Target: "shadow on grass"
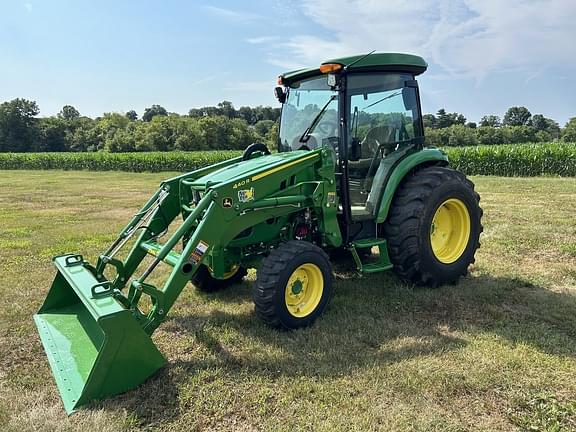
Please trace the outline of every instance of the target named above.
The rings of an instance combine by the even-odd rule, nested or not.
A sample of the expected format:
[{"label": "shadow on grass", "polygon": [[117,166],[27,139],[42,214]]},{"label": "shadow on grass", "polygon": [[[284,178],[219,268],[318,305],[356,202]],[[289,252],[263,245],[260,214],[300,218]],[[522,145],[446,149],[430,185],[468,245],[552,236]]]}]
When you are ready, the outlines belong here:
[{"label": "shadow on grass", "polygon": [[97,409],[103,409],[107,411],[125,411],[129,413],[126,419],[125,430],[141,427],[149,427],[177,419],[181,414],[178,401],[179,397],[178,384],[186,379],[176,367],[169,366],[163,368],[146,382],[134,389],[127,392],[105,400],[93,402],[86,407]]},{"label": "shadow on grass", "polygon": [[[116,398],[106,405],[125,408],[141,416],[146,424],[152,424],[159,420],[167,421],[178,416],[178,386],[185,382],[188,375],[217,368],[233,374],[240,372],[268,379],[283,377],[331,378],[346,375],[366,367],[383,366],[428,356],[440,356],[467,346],[470,335],[483,334],[496,335],[511,344],[524,343],[548,354],[576,356],[576,296],[554,292],[521,279],[483,275],[465,278],[460,284],[436,289],[416,288],[403,284],[391,273],[360,278],[351,273],[343,273],[336,283],[336,295],[326,313],[310,328],[291,332],[269,329],[258,320],[254,313],[232,314],[217,309],[206,315],[192,315],[170,318],[162,327],[170,335],[189,333],[208,355],[197,355],[191,360],[175,359],[155,377],[140,387],[138,391]],[[234,297],[246,299],[250,297],[250,284],[246,283],[228,291],[209,295],[226,303]],[[236,335],[231,341],[226,335]],[[240,341],[249,341],[246,347]]]},{"label": "shadow on grass", "polygon": [[[247,368],[257,374],[296,376],[300,375],[323,376],[339,375],[369,364],[386,364],[423,356],[439,354],[467,346],[463,334],[492,333],[513,343],[526,343],[544,352],[560,355],[576,355],[576,319],[573,312],[576,308],[576,296],[557,293],[518,278],[493,277],[489,275],[467,278],[455,286],[445,286],[437,289],[415,288],[402,284],[393,274],[384,274],[361,278],[345,273],[336,283],[336,294],[331,306],[312,328],[289,332],[266,328],[253,314],[236,315],[217,310],[206,316],[188,316],[175,318],[166,324],[166,332],[193,332],[197,341],[213,353],[223,367]],[[244,334],[261,349],[252,354],[233,355],[218,336],[223,328]],[[222,298],[229,298],[234,294],[245,300],[250,297],[250,288],[245,283],[237,292],[222,293]],[[220,300],[219,294],[212,294]]]}]

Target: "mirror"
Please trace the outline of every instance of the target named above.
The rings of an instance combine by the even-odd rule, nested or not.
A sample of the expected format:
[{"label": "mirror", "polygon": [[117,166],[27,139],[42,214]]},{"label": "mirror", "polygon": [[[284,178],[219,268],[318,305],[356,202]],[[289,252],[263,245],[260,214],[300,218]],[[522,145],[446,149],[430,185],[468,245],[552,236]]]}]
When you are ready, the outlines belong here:
[{"label": "mirror", "polygon": [[286,93],[285,93],[283,88],[281,87],[275,87],[274,92],[276,99],[282,104],[284,104],[286,100]]},{"label": "mirror", "polygon": [[412,87],[404,87],[402,90],[402,95],[404,106],[406,110],[413,110],[417,108],[417,104],[416,89]]}]

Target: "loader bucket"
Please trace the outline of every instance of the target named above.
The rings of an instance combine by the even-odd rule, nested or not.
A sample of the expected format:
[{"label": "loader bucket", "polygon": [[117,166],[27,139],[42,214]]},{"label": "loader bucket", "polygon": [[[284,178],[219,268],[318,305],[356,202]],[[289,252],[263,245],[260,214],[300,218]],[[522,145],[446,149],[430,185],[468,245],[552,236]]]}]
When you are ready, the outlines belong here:
[{"label": "loader bucket", "polygon": [[126,391],[142,383],[167,362],[131,313],[111,296],[101,296],[92,289],[99,282],[85,266],[82,257],[77,254],[53,258],[58,271],[44,304],[34,318],[43,345],[66,411],[69,415],[80,406],[89,402]]}]

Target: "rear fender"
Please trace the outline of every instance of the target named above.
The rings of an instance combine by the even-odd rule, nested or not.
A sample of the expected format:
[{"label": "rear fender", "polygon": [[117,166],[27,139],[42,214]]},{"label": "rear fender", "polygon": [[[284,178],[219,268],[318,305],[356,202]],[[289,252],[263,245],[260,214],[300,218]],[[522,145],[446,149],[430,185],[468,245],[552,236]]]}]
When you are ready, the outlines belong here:
[{"label": "rear fender", "polygon": [[409,154],[402,158],[396,163],[388,177],[380,203],[376,218],[376,223],[381,223],[385,221],[388,215],[391,203],[397,189],[400,184],[405,177],[416,168],[423,165],[429,165],[433,162],[443,166],[448,164],[448,158],[446,154],[440,150],[435,148],[426,148],[418,152]]}]

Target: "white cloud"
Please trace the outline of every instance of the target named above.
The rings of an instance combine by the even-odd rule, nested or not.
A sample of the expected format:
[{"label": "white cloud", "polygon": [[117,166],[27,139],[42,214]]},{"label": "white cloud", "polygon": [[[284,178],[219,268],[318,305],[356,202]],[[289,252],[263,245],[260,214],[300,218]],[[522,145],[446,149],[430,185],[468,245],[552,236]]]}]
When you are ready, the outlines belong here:
[{"label": "white cloud", "polygon": [[254,37],[246,39],[247,43],[254,44],[258,45],[263,44],[268,44],[274,42],[275,42],[280,38],[276,36],[262,36],[260,37]]},{"label": "white cloud", "polygon": [[239,21],[250,21],[257,20],[263,18],[262,16],[257,14],[236,10],[207,5],[203,6],[203,8],[212,14],[218,16],[222,18],[234,20]]},{"label": "white cloud", "polygon": [[[331,57],[356,53],[364,53],[372,50],[419,53],[452,75],[471,77],[481,80],[489,73],[498,70],[512,70],[522,74],[524,79],[529,79],[554,64],[576,66],[576,0],[412,0],[408,2],[401,0],[300,0],[301,11],[316,24],[324,34],[327,29],[333,36],[317,36],[309,34],[301,34],[290,37],[284,44],[288,51],[285,56],[291,63],[314,64]],[[279,64],[279,58],[270,58],[271,63]]]}]

